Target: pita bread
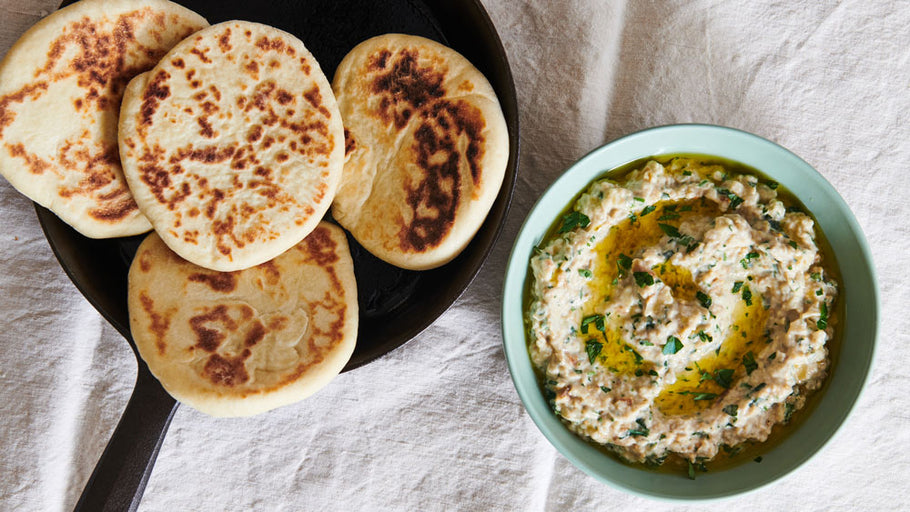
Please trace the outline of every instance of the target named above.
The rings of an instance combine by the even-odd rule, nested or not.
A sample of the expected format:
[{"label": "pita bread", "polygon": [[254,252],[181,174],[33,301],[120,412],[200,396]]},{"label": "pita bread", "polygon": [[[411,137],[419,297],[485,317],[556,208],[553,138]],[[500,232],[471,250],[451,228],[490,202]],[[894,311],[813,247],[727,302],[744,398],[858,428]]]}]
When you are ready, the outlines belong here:
[{"label": "pita bread", "polygon": [[150,234],[138,249],[130,269],[128,302],[131,332],[141,356],[166,390],[176,399],[207,414],[218,416],[239,416],[252,415],[301,400],[324,386],[342,370],[354,350],[358,324],[358,308],[352,261],[343,230],[331,224],[321,223],[303,241],[273,260],[245,270],[228,273],[214,272],[187,262],[170,250],[156,233]]},{"label": "pita bread", "polygon": [[363,41],[346,56],[336,70],[333,86],[346,129],[346,159],[343,177],[332,208],[333,217],[371,253],[393,265],[414,270],[428,269],[447,263],[464,249],[481,225],[497,195],[503,179],[509,152],[507,128],[496,94],[484,76],[460,54],[436,42],[416,36],[389,34]]},{"label": "pita bread", "polygon": [[117,146],[117,126],[121,96],[128,81],[137,74],[149,69],[177,42],[208,24],[201,16],[167,0],[82,0],[49,15],[26,32],[10,50],[0,64],[0,171],[14,187],[34,201],[49,209],[85,236],[99,238],[133,235],[148,231],[152,227],[138,209],[123,178]]},{"label": "pita bread", "polygon": [[240,270],[272,259],[300,241],[316,226],[332,202],[343,165],[343,128],[331,88],[314,58],[296,37],[266,25],[232,20],[201,31],[174,47],[148,75],[137,78],[124,95],[120,124],[120,149],[126,178],[139,206],[166,244],[182,257],[198,265],[218,271]]}]

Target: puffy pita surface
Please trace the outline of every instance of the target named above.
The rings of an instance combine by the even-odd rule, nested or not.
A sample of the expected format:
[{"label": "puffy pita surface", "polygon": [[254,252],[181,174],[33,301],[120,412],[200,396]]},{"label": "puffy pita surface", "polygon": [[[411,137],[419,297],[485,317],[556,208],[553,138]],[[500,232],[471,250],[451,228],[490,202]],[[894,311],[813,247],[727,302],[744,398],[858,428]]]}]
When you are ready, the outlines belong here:
[{"label": "puffy pita surface", "polygon": [[233,21],[211,26],[179,44],[147,75],[132,82],[124,96],[120,124],[120,149],[125,175],[138,204],[165,243],[184,258],[202,267],[224,271],[243,269],[270,260],[303,239],[324,216],[336,191],[343,163],[343,129],[333,93],[317,62],[296,37],[269,26],[247,22]]},{"label": "puffy pita surface", "polygon": [[132,235],[148,231],[152,227],[138,209],[128,189],[121,169],[117,143],[117,127],[121,97],[127,82],[135,75],[149,69],[175,44],[192,33],[208,25],[202,16],[167,0],[83,0],[51,14],[29,29],[10,50],[0,65],[0,171],[14,187],[34,201],[48,208],[87,237],[102,238]]},{"label": "puffy pita surface", "polygon": [[418,270],[433,268],[448,262],[464,249],[481,225],[497,195],[503,179],[509,152],[507,128],[496,94],[481,72],[456,51],[425,38],[389,33],[362,42],[345,57],[336,71],[333,86],[346,129],[346,158],[343,176],[332,209],[333,217],[374,255],[396,266]]},{"label": "puffy pita surface", "polygon": [[331,224],[321,223],[300,243],[273,260],[245,270],[227,273],[211,271],[187,262],[171,251],[153,231],[141,245],[129,270],[129,310],[132,335],[143,359],[165,388],[175,399],[214,416],[239,416],[252,415],[301,400],[324,386],[342,370],[354,350],[358,324],[358,309],[352,260],[343,230]]}]

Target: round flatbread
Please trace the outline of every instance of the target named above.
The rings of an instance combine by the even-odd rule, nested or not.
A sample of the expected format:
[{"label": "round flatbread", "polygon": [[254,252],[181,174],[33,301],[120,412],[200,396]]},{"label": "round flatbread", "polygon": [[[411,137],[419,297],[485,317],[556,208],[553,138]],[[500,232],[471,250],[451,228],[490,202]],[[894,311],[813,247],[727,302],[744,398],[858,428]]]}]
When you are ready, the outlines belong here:
[{"label": "round flatbread", "polygon": [[343,230],[323,221],[304,240],[275,259],[245,270],[227,273],[211,271],[185,261],[168,248],[157,234],[151,233],[140,246],[130,268],[128,303],[132,336],[142,358],[167,391],[178,400],[211,416],[242,416],[255,414],[304,399],[325,385],[341,371],[352,354],[357,337],[358,308],[352,260]]},{"label": "round flatbread", "polygon": [[420,37],[390,33],[367,40],[351,50],[336,70],[333,86],[346,129],[346,158],[343,177],[332,208],[333,217],[373,254],[395,266],[422,271],[445,264],[462,251],[482,224],[502,184],[509,152],[507,128],[498,100],[488,81],[467,59],[448,47]]},{"label": "round flatbread", "polygon": [[198,265],[218,271],[240,270],[270,260],[300,241],[317,225],[332,202],[343,165],[343,128],[331,87],[313,57],[296,37],[267,25],[233,20],[203,30],[174,47],[148,75],[136,78],[124,95],[120,124],[120,150],[126,177],[139,206],[166,244],[182,257]]},{"label": "round flatbread", "polygon": [[52,211],[82,234],[95,239],[140,234],[152,227],[138,209],[124,180],[118,153],[117,129],[120,103],[124,88],[132,77],[151,68],[173,45],[208,24],[201,16],[174,3],[164,0],[82,0],[51,14],[29,29],[8,52],[0,65],[0,172],[20,192]]}]

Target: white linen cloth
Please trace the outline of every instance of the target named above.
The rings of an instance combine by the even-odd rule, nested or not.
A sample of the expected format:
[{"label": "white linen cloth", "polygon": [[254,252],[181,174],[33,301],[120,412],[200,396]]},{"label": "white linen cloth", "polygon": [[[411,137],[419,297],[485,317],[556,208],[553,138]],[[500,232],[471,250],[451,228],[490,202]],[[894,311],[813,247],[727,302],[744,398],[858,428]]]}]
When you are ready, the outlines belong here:
[{"label": "white linen cloth", "polygon": [[[512,385],[501,348],[499,305],[505,261],[521,222],[536,199],[572,162],[605,142],[646,127],[679,122],[705,122],[736,127],[776,141],[804,158],[832,183],[853,210],[871,246],[879,279],[882,310],[877,362],[865,393],[837,438],[795,474],[747,496],[690,508],[700,510],[906,510],[910,471],[910,313],[910,194],[910,1],[756,1],[752,0],[628,1],[483,0],[507,49],[518,89],[522,124],[520,169],[508,222],[493,254],[466,293],[424,333],[376,362],[343,375],[302,403],[248,419],[214,419],[183,406],[177,411],[140,506],[143,511],[206,510],[684,510],[690,507],[629,496],[583,474],[551,447],[526,414]],[[0,510],[71,510],[119,418],[134,383],[135,364],[128,346],[82,297],[61,270],[43,236],[30,202],[0,179]],[[57,0],[3,0],[0,4],[0,53],[4,53],[26,28],[54,9]]]}]

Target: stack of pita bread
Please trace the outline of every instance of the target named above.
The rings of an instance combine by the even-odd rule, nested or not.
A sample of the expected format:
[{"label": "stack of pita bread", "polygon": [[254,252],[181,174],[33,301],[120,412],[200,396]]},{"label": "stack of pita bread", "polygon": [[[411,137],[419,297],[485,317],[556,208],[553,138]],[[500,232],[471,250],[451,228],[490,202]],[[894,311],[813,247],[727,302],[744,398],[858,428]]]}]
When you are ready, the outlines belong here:
[{"label": "stack of pita bread", "polygon": [[128,236],[153,230],[139,247],[129,272],[130,327],[138,352],[167,391],[182,402],[208,414],[230,417],[254,414],[300,400],[327,384],[349,361],[357,339],[358,307],[354,268],[345,232],[322,219],[328,210],[369,252],[394,265],[417,270],[438,267],[456,257],[478,230],[502,185],[508,151],[505,123],[494,92],[480,72],[453,50],[424,38],[395,34],[370,39],[353,50],[339,67],[332,86],[299,38],[270,26],[236,20],[210,26],[201,16],[167,0],[82,0],[48,16],[23,35],[0,64],[0,171],[19,191],[48,208],[85,236],[96,238]]}]

